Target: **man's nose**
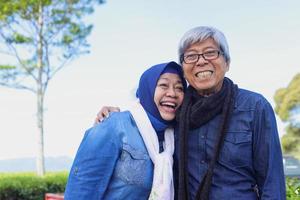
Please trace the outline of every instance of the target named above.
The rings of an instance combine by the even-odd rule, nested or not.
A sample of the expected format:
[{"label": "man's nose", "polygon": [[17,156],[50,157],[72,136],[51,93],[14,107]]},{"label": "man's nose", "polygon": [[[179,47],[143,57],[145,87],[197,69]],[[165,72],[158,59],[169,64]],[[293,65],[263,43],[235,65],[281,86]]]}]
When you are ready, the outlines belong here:
[{"label": "man's nose", "polygon": [[200,54],[197,62],[195,63],[199,65],[200,65],[208,63],[208,62],[204,57],[202,54]]}]

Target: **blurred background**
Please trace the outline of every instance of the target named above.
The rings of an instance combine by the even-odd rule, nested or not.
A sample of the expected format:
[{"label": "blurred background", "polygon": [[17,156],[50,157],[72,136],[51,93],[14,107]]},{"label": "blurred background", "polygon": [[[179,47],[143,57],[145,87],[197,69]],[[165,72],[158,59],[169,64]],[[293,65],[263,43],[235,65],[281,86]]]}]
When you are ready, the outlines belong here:
[{"label": "blurred background", "polygon": [[[300,83],[288,89],[289,83],[298,81],[296,76],[300,71],[299,57],[300,47],[300,1],[294,0],[280,1],[282,0],[264,1],[254,0],[249,2],[234,0],[225,1],[173,0],[154,0],[150,1],[140,0],[130,0],[124,1],[108,0],[103,4],[95,7],[95,12],[85,18],[86,23],[91,23],[94,27],[87,40],[90,45],[90,53],[82,55],[75,59],[55,75],[49,83],[44,102],[44,144],[46,160],[46,168],[50,170],[68,169],[86,129],[92,126],[96,115],[100,108],[105,105],[118,106],[124,109],[132,99],[140,75],[145,69],[154,64],[173,60],[178,61],[177,49],[180,38],[188,30],[196,26],[204,25],[213,26],[223,31],[228,40],[232,61],[227,75],[242,88],[255,91],[264,95],[278,112],[277,119],[280,137],[284,136],[288,129],[290,133],[285,142],[285,152],[298,157],[299,111],[300,98],[295,91],[299,91]],[[10,170],[26,170],[36,167],[32,163],[37,151],[38,130],[36,124],[36,95],[25,90],[18,90],[0,86],[0,169],[5,160],[9,159],[10,167],[3,167],[1,171]],[[31,159],[27,167],[18,165],[16,161],[12,166],[12,159]],[[1,64],[15,62],[10,57],[0,54]],[[55,167],[51,167],[51,159],[56,159]],[[273,99],[277,93],[277,102]],[[292,97],[288,96],[291,91]]]}]

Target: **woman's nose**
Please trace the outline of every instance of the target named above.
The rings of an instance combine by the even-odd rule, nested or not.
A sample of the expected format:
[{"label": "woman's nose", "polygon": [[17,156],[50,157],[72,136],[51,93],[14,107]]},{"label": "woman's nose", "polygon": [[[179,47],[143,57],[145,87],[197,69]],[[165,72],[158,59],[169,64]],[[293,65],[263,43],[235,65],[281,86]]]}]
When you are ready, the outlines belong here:
[{"label": "woman's nose", "polygon": [[167,92],[167,96],[171,96],[172,97],[176,96],[176,94],[175,89],[170,87]]}]

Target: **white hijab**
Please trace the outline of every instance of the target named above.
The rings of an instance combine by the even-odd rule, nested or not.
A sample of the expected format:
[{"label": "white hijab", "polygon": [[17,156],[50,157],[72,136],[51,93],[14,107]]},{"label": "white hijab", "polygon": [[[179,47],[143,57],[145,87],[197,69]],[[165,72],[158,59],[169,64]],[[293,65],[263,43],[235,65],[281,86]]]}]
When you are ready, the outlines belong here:
[{"label": "white hijab", "polygon": [[159,143],[157,135],[144,109],[140,103],[136,101],[129,110],[131,113],[136,123],[144,142],[150,157],[154,165],[154,173],[152,187],[150,195],[148,200],[173,200],[174,198],[173,170],[173,164],[174,142],[174,129],[170,128],[166,129],[164,135],[165,140],[164,143],[164,151],[159,154]]}]

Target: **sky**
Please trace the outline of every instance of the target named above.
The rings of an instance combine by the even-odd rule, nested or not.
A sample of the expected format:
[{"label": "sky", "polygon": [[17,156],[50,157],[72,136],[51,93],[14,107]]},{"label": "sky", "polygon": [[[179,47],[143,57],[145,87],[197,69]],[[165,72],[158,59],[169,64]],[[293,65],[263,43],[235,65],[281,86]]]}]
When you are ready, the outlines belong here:
[{"label": "sky", "polygon": [[[67,156],[74,157],[85,130],[92,126],[96,115],[100,108],[105,105],[119,106],[123,110],[133,98],[133,92],[143,71],[152,65],[173,60],[178,61],[177,50],[179,40],[185,32],[194,27],[202,25],[213,26],[221,30],[226,35],[229,45],[231,57],[230,70],[226,75],[241,87],[250,90],[263,94],[271,104],[275,106],[273,97],[276,90],[287,86],[295,74],[300,73],[299,53],[300,49],[300,1],[296,0],[259,0],[247,1],[231,0],[223,1],[175,0],[129,0],[125,1],[107,0],[105,4],[97,7],[96,11],[86,19],[95,25],[92,33],[88,38],[91,53],[80,57],[64,68],[50,81],[45,100],[45,134],[44,139],[46,156]],[[27,157],[36,156],[38,131],[36,127],[36,98],[33,93],[23,90],[18,90],[0,87],[0,159]],[[278,127],[280,135],[284,134],[285,125],[277,118]],[[0,53],[0,61],[3,65],[4,59]]]}]

